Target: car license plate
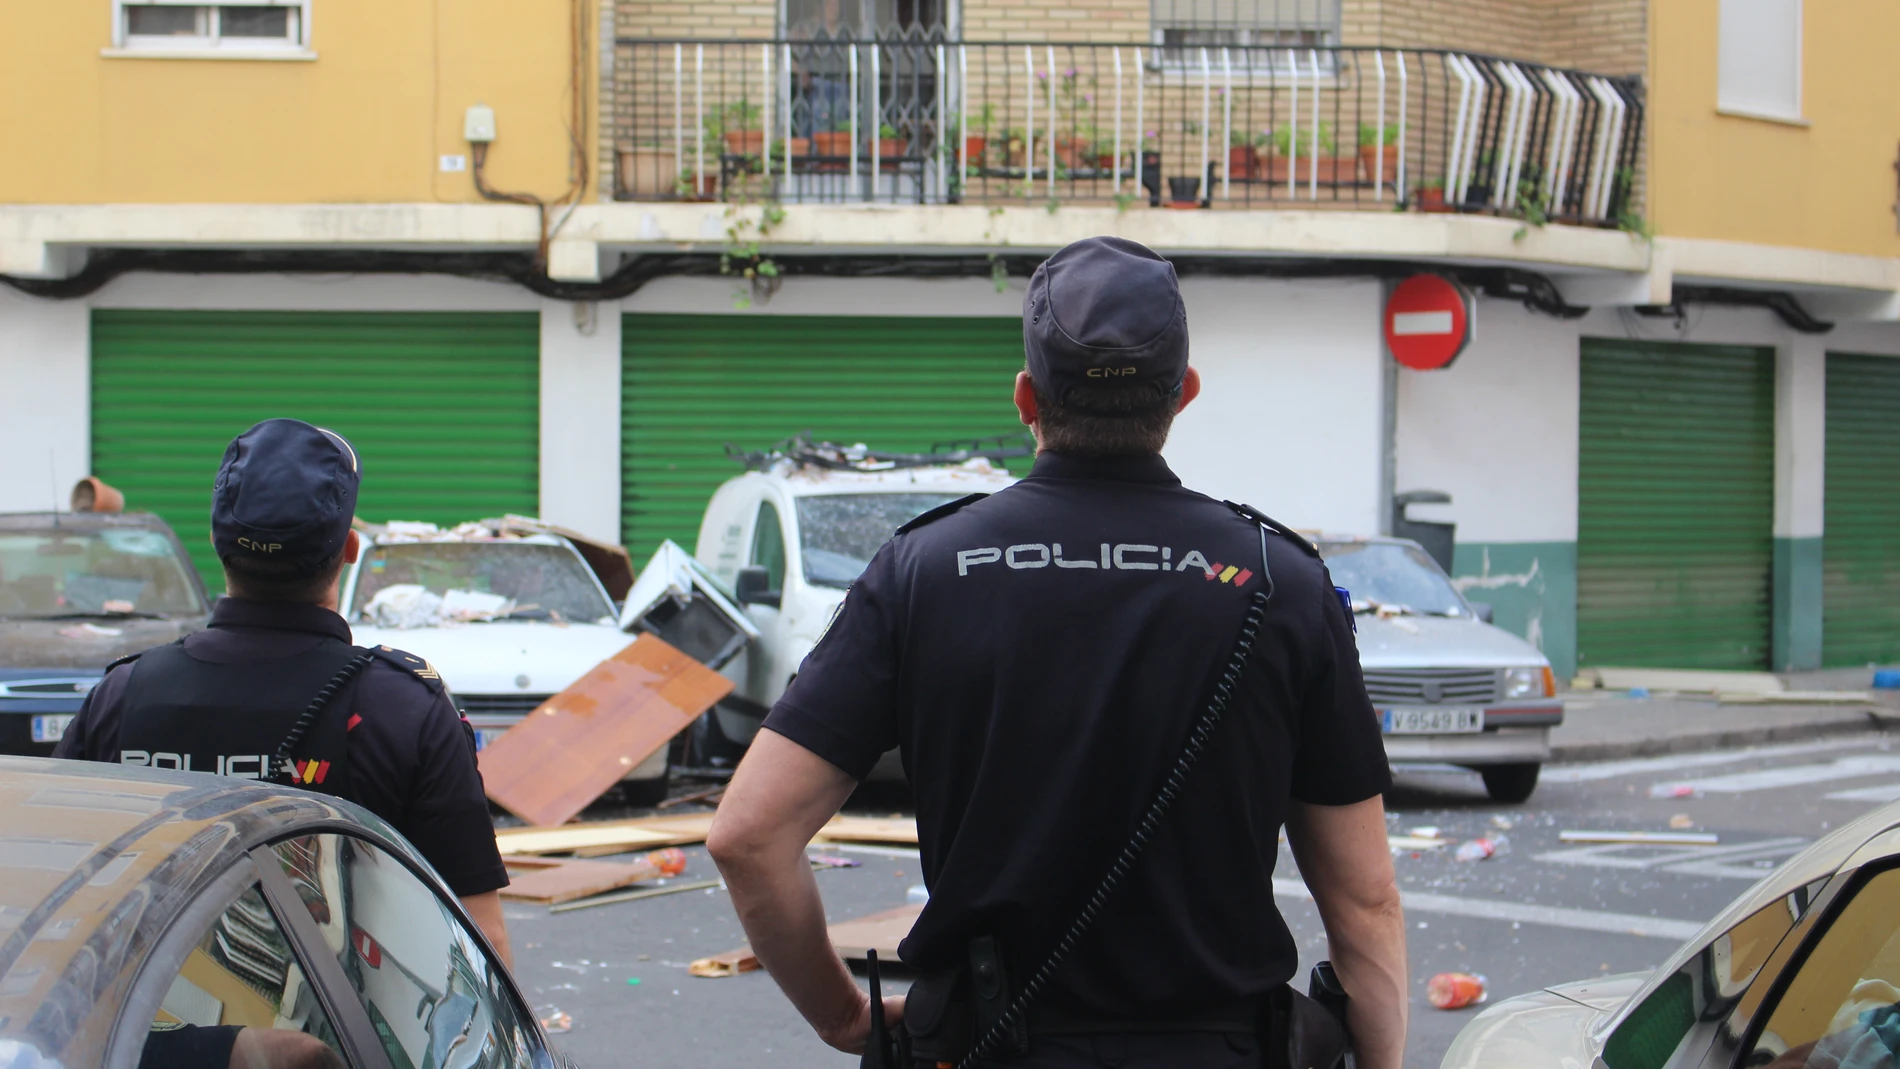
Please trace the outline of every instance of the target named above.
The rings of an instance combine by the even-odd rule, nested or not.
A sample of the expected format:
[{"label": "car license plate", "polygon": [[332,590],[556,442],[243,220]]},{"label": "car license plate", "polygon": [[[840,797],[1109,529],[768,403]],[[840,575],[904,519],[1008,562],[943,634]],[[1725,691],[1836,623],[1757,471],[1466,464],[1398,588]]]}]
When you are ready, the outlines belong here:
[{"label": "car license plate", "polygon": [[475,731],[476,749],[480,751],[485,749],[506,732],[506,728],[477,728]]},{"label": "car license plate", "polygon": [[49,743],[59,741],[73,719],[73,715],[33,715],[31,725],[31,738],[34,743]]},{"label": "car license plate", "polygon": [[1477,733],[1483,730],[1484,712],[1478,708],[1390,708],[1383,711],[1383,731],[1388,734],[1416,734]]}]

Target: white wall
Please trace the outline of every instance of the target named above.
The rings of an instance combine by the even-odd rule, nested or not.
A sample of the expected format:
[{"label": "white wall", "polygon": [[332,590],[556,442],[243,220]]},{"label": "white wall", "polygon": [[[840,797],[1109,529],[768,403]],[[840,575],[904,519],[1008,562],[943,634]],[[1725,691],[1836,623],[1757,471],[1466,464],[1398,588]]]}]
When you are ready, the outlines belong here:
[{"label": "white wall", "polygon": [[0,512],[65,509],[72,485],[89,472],[89,315],[84,302],[35,299],[0,285],[0,458]]},{"label": "white wall", "polygon": [[615,305],[544,300],[541,305],[540,410],[540,517],[612,543],[620,540],[621,317]]},{"label": "white wall", "polygon": [[1191,333],[1191,361],[1203,377],[1203,393],[1179,418],[1164,455],[1188,486],[1214,496],[1244,502],[1295,528],[1376,533],[1378,522],[1382,344],[1379,329],[1382,289],[1377,282],[1351,279],[1306,281],[1191,278],[1182,281]]},{"label": "white wall", "polygon": [[425,275],[202,275],[142,274],[123,275],[86,301],[91,307],[196,310],[373,311],[528,311],[540,306],[537,296],[514,284]]},{"label": "white wall", "polygon": [[1473,340],[1449,368],[1433,371],[1399,370],[1396,491],[1431,489],[1449,492],[1451,505],[1410,507],[1412,519],[1457,522],[1459,542],[1543,542],[1576,540],[1579,406],[1579,321],[1565,321],[1531,311],[1518,302],[1480,298],[1476,303]]}]

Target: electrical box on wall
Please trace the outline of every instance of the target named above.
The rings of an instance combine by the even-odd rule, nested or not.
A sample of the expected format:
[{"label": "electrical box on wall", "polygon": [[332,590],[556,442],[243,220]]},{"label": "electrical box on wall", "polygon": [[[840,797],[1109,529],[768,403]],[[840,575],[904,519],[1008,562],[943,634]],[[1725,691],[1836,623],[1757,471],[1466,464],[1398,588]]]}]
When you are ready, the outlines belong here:
[{"label": "electrical box on wall", "polygon": [[485,104],[477,104],[469,107],[466,112],[464,138],[471,143],[491,143],[496,137],[496,121],[493,109]]}]

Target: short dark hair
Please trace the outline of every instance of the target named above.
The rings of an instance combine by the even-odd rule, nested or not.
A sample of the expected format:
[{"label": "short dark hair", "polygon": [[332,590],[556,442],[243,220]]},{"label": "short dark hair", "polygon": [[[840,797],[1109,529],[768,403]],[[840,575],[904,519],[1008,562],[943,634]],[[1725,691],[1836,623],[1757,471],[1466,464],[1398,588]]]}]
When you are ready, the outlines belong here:
[{"label": "short dark hair", "polygon": [[1054,452],[1083,457],[1107,457],[1160,453],[1181,403],[1178,389],[1157,401],[1150,391],[1125,386],[1089,383],[1072,386],[1061,403],[1054,402],[1038,384],[1034,386],[1038,414],[1037,429],[1042,447]]},{"label": "short dark hair", "polygon": [[323,601],[340,575],[343,565],[343,554],[340,552],[326,562],[318,565],[314,571],[307,567],[287,567],[283,563],[235,556],[222,560],[227,590],[231,596],[258,602],[313,604]]}]

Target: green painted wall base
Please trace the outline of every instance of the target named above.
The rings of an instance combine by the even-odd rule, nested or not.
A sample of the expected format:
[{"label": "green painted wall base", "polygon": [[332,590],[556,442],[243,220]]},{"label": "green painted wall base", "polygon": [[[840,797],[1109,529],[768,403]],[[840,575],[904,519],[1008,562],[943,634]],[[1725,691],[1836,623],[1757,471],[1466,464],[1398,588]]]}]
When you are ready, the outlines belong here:
[{"label": "green painted wall base", "polygon": [[1575,542],[1499,543],[1460,543],[1455,546],[1453,581],[1469,600],[1492,604],[1495,624],[1527,639],[1548,657],[1560,681],[1567,681],[1576,671],[1577,549]]},{"label": "green painted wall base", "polygon": [[1820,668],[1822,662],[1823,608],[1823,546],[1821,538],[1776,538],[1773,543],[1773,588],[1772,665],[1776,671],[1794,671]]}]

